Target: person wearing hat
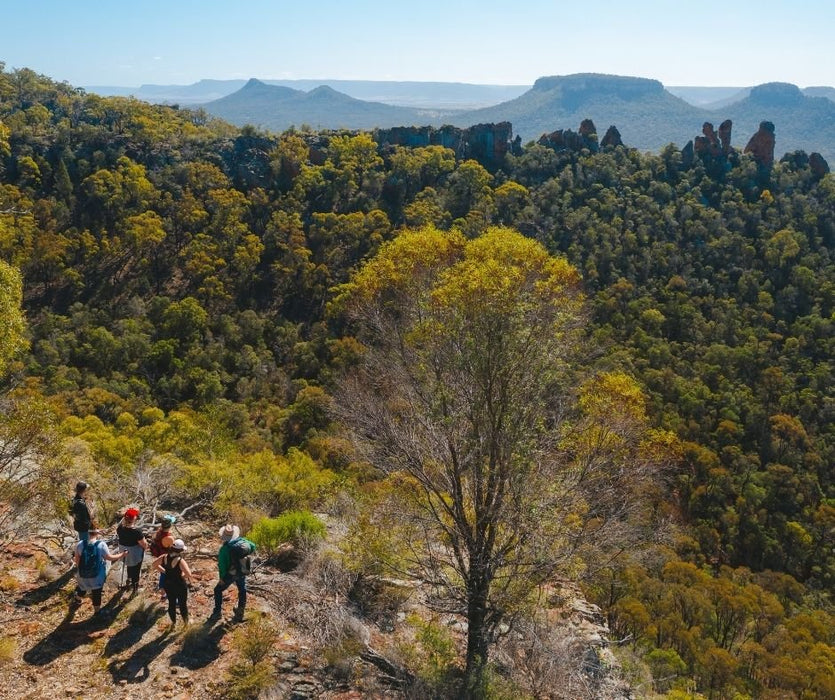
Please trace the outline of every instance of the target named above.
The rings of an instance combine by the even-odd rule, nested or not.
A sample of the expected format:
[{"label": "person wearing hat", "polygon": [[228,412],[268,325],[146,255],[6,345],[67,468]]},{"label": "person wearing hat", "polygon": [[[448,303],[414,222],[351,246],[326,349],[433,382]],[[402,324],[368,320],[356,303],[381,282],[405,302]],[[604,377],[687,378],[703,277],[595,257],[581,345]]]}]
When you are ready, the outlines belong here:
[{"label": "person wearing hat", "polygon": [[140,571],[145,551],[148,546],[144,534],[141,529],[137,527],[137,520],[139,516],[139,510],[131,507],[125,510],[124,514],[117,528],[118,541],[121,549],[127,552],[124,564],[127,570],[128,580],[127,586],[131,587],[131,595],[135,595],[139,589]]},{"label": "person wearing hat", "polygon": [[86,542],[89,537],[89,531],[94,527],[91,506],[87,499],[89,490],[89,485],[83,481],[78,481],[75,487],[75,495],[72,500],[71,509],[71,514],[73,517],[73,528],[77,533],[79,542]]},{"label": "person wearing hat", "polygon": [[163,538],[162,543],[167,552],[155,560],[151,566],[164,575],[164,584],[168,602],[168,613],[172,627],[176,624],[176,613],[178,606],[184,624],[188,624],[189,615],[187,606],[188,586],[192,579],[192,573],[183,555],[187,549],[182,539],[176,539],[168,535]]},{"label": "person wearing hat", "polygon": [[[176,520],[175,516],[171,515],[167,515],[162,517],[160,526],[154,534],[149,547],[151,555],[156,558],[160,557],[167,552],[168,545],[164,545],[163,541],[171,536],[171,529]],[[161,601],[164,601],[167,595],[164,586],[165,573],[161,572],[159,577],[158,586],[161,596]]]},{"label": "person wearing hat", "polygon": [[88,532],[88,539],[78,542],[74,554],[74,560],[77,570],[77,588],[72,605],[79,605],[89,592],[94,610],[94,615],[98,614],[101,608],[102,592],[107,573],[107,567],[105,562],[122,560],[127,554],[126,550],[116,555],[111,554],[105,542],[97,538],[99,531],[91,528]]},{"label": "person wearing hat", "polygon": [[227,524],[219,530],[219,536],[222,542],[218,555],[218,566],[219,580],[214,589],[214,609],[209,617],[210,621],[219,619],[221,615],[223,592],[234,583],[238,591],[238,601],[235,610],[235,621],[243,621],[247,597],[246,584],[246,573],[233,553],[237,541],[242,540],[249,546],[250,553],[255,551],[255,544],[240,536],[240,528],[236,525]]}]

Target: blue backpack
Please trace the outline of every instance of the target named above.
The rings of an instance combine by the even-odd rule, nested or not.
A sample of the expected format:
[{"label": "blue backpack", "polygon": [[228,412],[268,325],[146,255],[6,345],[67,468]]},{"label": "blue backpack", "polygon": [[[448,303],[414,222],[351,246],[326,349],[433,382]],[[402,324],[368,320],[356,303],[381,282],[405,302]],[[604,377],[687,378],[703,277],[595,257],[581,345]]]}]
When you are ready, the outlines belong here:
[{"label": "blue backpack", "polygon": [[100,562],[98,542],[85,542],[82,547],[80,554],[78,569],[79,575],[83,578],[96,578],[99,573]]}]

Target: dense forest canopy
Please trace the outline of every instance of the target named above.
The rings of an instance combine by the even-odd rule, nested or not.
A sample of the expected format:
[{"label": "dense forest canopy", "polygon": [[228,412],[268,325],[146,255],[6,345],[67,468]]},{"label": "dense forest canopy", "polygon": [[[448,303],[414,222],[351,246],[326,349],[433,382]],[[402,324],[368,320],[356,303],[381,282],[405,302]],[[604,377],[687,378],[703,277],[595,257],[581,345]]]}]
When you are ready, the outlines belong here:
[{"label": "dense forest canopy", "polygon": [[263,132],[232,127],[202,112],[89,94],[25,70],[0,71],[0,275],[4,326],[15,315],[14,268],[22,274],[28,350],[16,334],[0,336],[0,370],[6,365],[3,431],[20,430],[22,405],[37,405],[63,443],[74,477],[97,477],[105,496],[155,480],[159,492],[143,495],[164,504],[203,496],[220,512],[250,518],[298,507],[325,507],[334,494],[370,492],[381,477],[355,455],[332,420],[334,381],[365,351],[330,305],[335,289],[402,229],[428,225],[473,239],[495,225],[513,227],[578,268],[590,306],[589,345],[596,370],[628,373],[641,384],[653,425],[676,433],[682,451],[661,509],[679,528],[675,537],[649,555],[619,559],[583,582],[638,667],[653,675],[656,691],[724,697],[825,698],[835,694],[835,623],[830,595],[835,583],[835,400],[832,393],[835,296],[835,178],[814,173],[798,153],[765,169],[748,155],[737,155],[720,169],[698,158],[687,164],[675,145],[649,155],[624,146],[560,151],[532,143],[491,169],[440,146],[382,148],[368,133]]}]

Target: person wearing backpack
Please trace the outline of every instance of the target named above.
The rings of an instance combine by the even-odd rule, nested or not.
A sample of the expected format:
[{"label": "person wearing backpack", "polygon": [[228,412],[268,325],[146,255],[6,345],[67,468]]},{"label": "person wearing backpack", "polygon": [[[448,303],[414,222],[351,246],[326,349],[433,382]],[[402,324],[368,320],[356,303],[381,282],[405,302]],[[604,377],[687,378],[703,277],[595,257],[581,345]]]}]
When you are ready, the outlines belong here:
[{"label": "person wearing backpack", "polygon": [[246,577],[251,571],[251,556],[255,550],[255,544],[240,535],[240,528],[236,525],[227,524],[219,530],[219,535],[223,543],[220,548],[218,555],[218,565],[219,581],[214,590],[214,609],[209,617],[210,621],[220,619],[223,599],[223,592],[234,583],[238,591],[238,602],[235,610],[234,621],[239,622],[243,620],[247,597],[246,586]]},{"label": "person wearing backpack", "polygon": [[140,571],[145,551],[148,546],[142,531],[137,525],[137,519],[140,512],[135,508],[128,508],[125,513],[117,528],[118,541],[121,549],[126,552],[125,565],[128,577],[128,585],[131,589],[131,595],[136,595],[139,589]]},{"label": "person wearing backpack", "polygon": [[95,527],[92,515],[91,506],[87,499],[89,489],[89,485],[83,481],[79,481],[75,487],[75,495],[71,501],[70,512],[73,518],[73,528],[77,533],[78,537],[78,541],[85,542],[88,540],[90,530]]},{"label": "person wearing backpack", "polygon": [[188,586],[192,579],[192,573],[183,556],[186,548],[182,539],[173,539],[170,535],[165,537],[163,541],[167,547],[167,552],[156,559],[152,566],[164,576],[164,583],[168,601],[168,614],[173,628],[176,623],[176,611],[178,607],[184,624],[188,624],[189,617],[187,604],[188,592]]},{"label": "person wearing backpack", "polygon": [[74,553],[74,561],[77,568],[77,588],[72,605],[79,605],[89,593],[95,615],[100,612],[103,586],[106,578],[107,571],[106,562],[112,562],[121,560],[129,554],[125,551],[115,555],[111,554],[105,542],[97,538],[98,530],[88,530],[89,536],[87,540],[79,542]]},{"label": "person wearing backpack", "polygon": [[[175,516],[170,515],[162,517],[160,526],[155,533],[149,546],[150,553],[153,557],[158,558],[167,553],[167,548],[169,546],[164,544],[165,540],[170,539],[173,541],[171,534],[171,529],[176,520]],[[161,597],[161,602],[165,601],[167,594],[164,587],[165,573],[163,570],[159,575],[158,587]]]}]

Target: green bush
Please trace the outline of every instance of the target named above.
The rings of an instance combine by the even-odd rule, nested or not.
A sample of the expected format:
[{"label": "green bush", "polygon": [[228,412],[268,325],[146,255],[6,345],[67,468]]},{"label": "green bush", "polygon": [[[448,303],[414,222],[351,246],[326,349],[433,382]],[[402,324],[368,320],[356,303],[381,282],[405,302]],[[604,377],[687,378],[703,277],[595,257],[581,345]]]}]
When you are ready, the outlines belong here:
[{"label": "green bush", "polygon": [[308,511],[288,511],[275,518],[263,518],[256,523],[247,536],[268,556],[278,551],[280,546],[287,543],[291,544],[295,547],[307,547],[316,541],[324,538],[326,530],[321,520]]},{"label": "green bush", "polygon": [[250,700],[258,697],[274,680],[275,673],[267,657],[274,647],[277,639],[275,627],[266,617],[260,616],[249,621],[245,626],[238,628],[232,640],[232,647],[238,654],[240,660],[231,665],[227,674],[227,682],[224,689],[224,696],[234,700]]}]

